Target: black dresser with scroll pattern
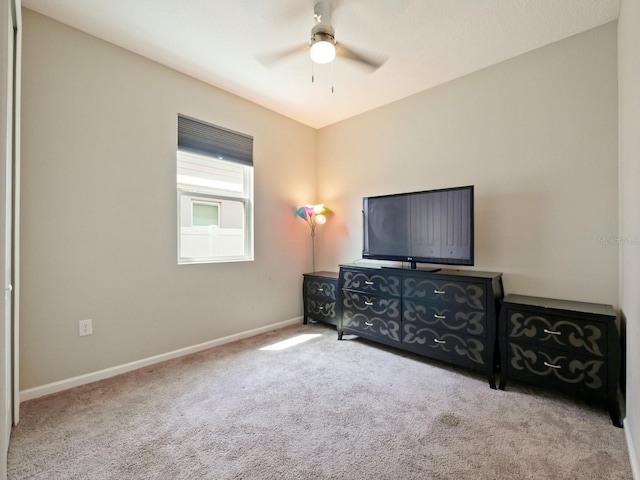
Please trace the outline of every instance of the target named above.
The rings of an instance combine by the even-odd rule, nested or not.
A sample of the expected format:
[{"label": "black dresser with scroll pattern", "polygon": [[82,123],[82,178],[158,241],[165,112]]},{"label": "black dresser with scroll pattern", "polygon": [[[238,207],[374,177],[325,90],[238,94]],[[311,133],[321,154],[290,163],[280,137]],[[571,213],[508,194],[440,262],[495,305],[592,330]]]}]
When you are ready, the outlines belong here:
[{"label": "black dresser with scroll pattern", "polygon": [[500,273],[482,272],[467,270],[439,270],[435,272],[425,270],[361,266],[357,265],[341,265],[339,275],[339,303],[341,314],[338,330],[339,340],[346,333],[429,357],[476,370],[486,374],[491,388],[495,388],[495,371],[498,359],[497,352],[497,313],[503,293]]},{"label": "black dresser with scroll pattern", "polygon": [[339,315],[339,307],[337,303],[338,289],[338,272],[319,271],[303,274],[303,298],[304,310],[303,323],[307,324],[310,319],[313,322],[322,322],[337,326]]},{"label": "black dresser with scroll pattern", "polygon": [[619,394],[621,351],[619,330],[614,309],[609,305],[570,301],[510,294],[505,297],[499,321],[499,339],[502,368],[499,387],[504,391],[508,379],[523,381],[531,384],[558,389],[585,399],[601,401],[607,405],[613,425],[622,427]]}]

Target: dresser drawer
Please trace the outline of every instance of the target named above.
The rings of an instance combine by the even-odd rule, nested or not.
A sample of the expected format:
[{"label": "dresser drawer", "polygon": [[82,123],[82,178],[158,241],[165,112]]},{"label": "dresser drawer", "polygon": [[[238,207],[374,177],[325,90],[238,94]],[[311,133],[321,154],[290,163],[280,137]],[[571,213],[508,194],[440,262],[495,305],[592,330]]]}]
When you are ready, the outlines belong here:
[{"label": "dresser drawer", "polygon": [[401,334],[400,329],[400,321],[377,315],[366,315],[360,312],[349,310],[342,312],[342,329],[348,333],[354,333],[360,337],[367,338],[376,341],[381,341],[384,343],[395,342],[399,343]]},{"label": "dresser drawer", "polygon": [[305,304],[305,313],[306,317],[316,321],[337,325],[338,318],[337,317],[336,301],[327,301],[315,298],[308,298]]},{"label": "dresser drawer", "polygon": [[602,359],[570,353],[562,350],[543,348],[521,343],[509,342],[507,368],[509,378],[517,379],[544,386],[552,386],[563,389],[590,395],[597,394],[605,395],[607,386],[607,373],[606,362]]},{"label": "dresser drawer", "polygon": [[305,293],[307,296],[316,298],[320,300],[329,301],[335,301],[337,297],[337,280],[325,279],[314,277],[309,277],[305,279]]},{"label": "dresser drawer", "polygon": [[357,335],[371,338],[375,340],[382,338],[398,342],[400,341],[400,327],[401,323],[400,306],[400,299],[394,298],[379,297],[343,290],[342,315],[342,329],[355,331]]},{"label": "dresser drawer", "polygon": [[420,326],[414,323],[403,322],[402,343],[412,351],[460,365],[470,367],[475,367],[486,364],[486,347],[483,339],[450,331]]},{"label": "dresser drawer", "polygon": [[400,277],[393,275],[384,274],[374,271],[366,271],[359,270],[341,269],[340,274],[341,276],[340,281],[343,290],[351,290],[371,294],[398,297],[400,296]]},{"label": "dresser drawer", "polygon": [[441,280],[433,279],[422,279],[409,277],[404,279],[403,284],[403,298],[408,300],[419,301],[420,300],[434,304],[453,306],[460,308],[478,310],[487,310],[487,302],[486,288],[485,284]]},{"label": "dresser drawer", "polygon": [[370,316],[383,316],[396,321],[400,323],[400,299],[395,298],[379,297],[351,291],[343,291],[343,304],[342,302],[343,313],[349,312],[360,313]]},{"label": "dresser drawer", "polygon": [[415,324],[417,328],[436,328],[465,334],[475,336],[486,336],[486,310],[480,310],[462,309],[458,310],[454,307],[437,303],[426,303],[418,302],[404,298],[403,301],[403,322]]},{"label": "dresser drawer", "polygon": [[507,322],[507,335],[509,341],[524,342],[539,345],[543,347],[566,350],[567,352],[598,357],[606,357],[607,351],[607,325],[596,321],[571,318],[507,308],[506,312]]}]

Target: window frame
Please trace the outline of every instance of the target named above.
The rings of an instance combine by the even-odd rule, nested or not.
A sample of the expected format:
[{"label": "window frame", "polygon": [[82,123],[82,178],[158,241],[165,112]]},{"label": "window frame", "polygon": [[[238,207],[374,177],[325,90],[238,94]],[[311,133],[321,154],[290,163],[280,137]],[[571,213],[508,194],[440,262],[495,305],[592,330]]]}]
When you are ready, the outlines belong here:
[{"label": "window frame", "polygon": [[[222,263],[254,261],[254,169],[252,155],[253,138],[246,135],[234,132],[187,117],[178,114],[178,146],[175,157],[177,204],[177,254],[178,264]],[[224,203],[232,202],[242,204],[242,228],[228,228],[228,231],[241,230],[243,238],[243,255],[220,255],[191,257],[183,256],[182,248],[183,224],[185,212],[183,216],[183,202],[186,196],[190,203],[188,207],[190,218],[187,223],[193,228],[193,203],[218,203],[218,226],[194,226],[199,229],[223,228],[225,215]],[[191,156],[197,156],[200,160],[233,164],[236,171],[240,167],[242,174],[242,190],[240,194],[217,191],[202,186],[179,183],[180,154]],[[227,158],[214,153],[215,148],[238,148],[238,159],[231,157]],[[202,142],[205,148],[199,149],[193,148],[194,137],[196,142]],[[185,122],[187,126],[181,131],[181,122]],[[181,145],[181,136],[187,138]],[[231,142],[226,140],[231,137]],[[224,234],[218,238],[224,238]]]},{"label": "window frame", "polygon": [[[243,166],[245,170],[245,188],[249,188],[247,197],[237,196],[228,196],[204,193],[199,189],[189,189],[177,187],[177,224],[178,264],[217,263],[254,261],[253,247],[253,167]],[[202,198],[212,204],[212,201],[220,203],[227,201],[242,203],[244,208],[244,219],[243,223],[244,237],[244,255],[236,255],[209,257],[185,257],[181,256],[182,250],[182,214],[181,209],[182,197],[187,196],[190,202],[197,201]],[[223,214],[223,209],[219,209],[219,221],[221,224]],[[188,206],[191,214],[191,205]],[[209,228],[204,226],[199,228]]]}]

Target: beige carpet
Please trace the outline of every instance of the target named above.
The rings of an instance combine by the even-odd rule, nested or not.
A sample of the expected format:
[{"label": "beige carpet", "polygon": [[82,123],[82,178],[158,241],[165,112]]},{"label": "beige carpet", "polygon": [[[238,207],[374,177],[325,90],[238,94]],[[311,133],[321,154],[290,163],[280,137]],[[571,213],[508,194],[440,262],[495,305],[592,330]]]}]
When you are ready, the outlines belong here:
[{"label": "beige carpet", "polygon": [[[613,427],[604,407],[588,405],[531,387],[511,384],[506,391],[491,390],[482,375],[373,345],[354,337],[339,342],[334,328],[319,325],[297,326],[255,337],[36,400],[22,405],[22,420],[13,433],[9,454],[9,479],[170,479],[539,479],[632,479],[623,430]],[[305,342],[280,350],[260,349],[302,334],[318,334]]]}]

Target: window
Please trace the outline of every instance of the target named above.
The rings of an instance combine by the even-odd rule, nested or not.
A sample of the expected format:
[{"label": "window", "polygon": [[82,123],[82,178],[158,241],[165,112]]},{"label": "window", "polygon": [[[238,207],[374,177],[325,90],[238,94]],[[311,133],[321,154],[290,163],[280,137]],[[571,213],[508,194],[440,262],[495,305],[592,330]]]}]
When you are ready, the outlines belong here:
[{"label": "window", "polygon": [[219,212],[220,204],[216,202],[194,201],[192,203],[192,226],[215,226],[219,227]]},{"label": "window", "polygon": [[253,181],[252,138],[244,135],[182,116],[178,116],[178,141],[176,182],[178,198],[178,263],[203,263],[253,260]]}]

